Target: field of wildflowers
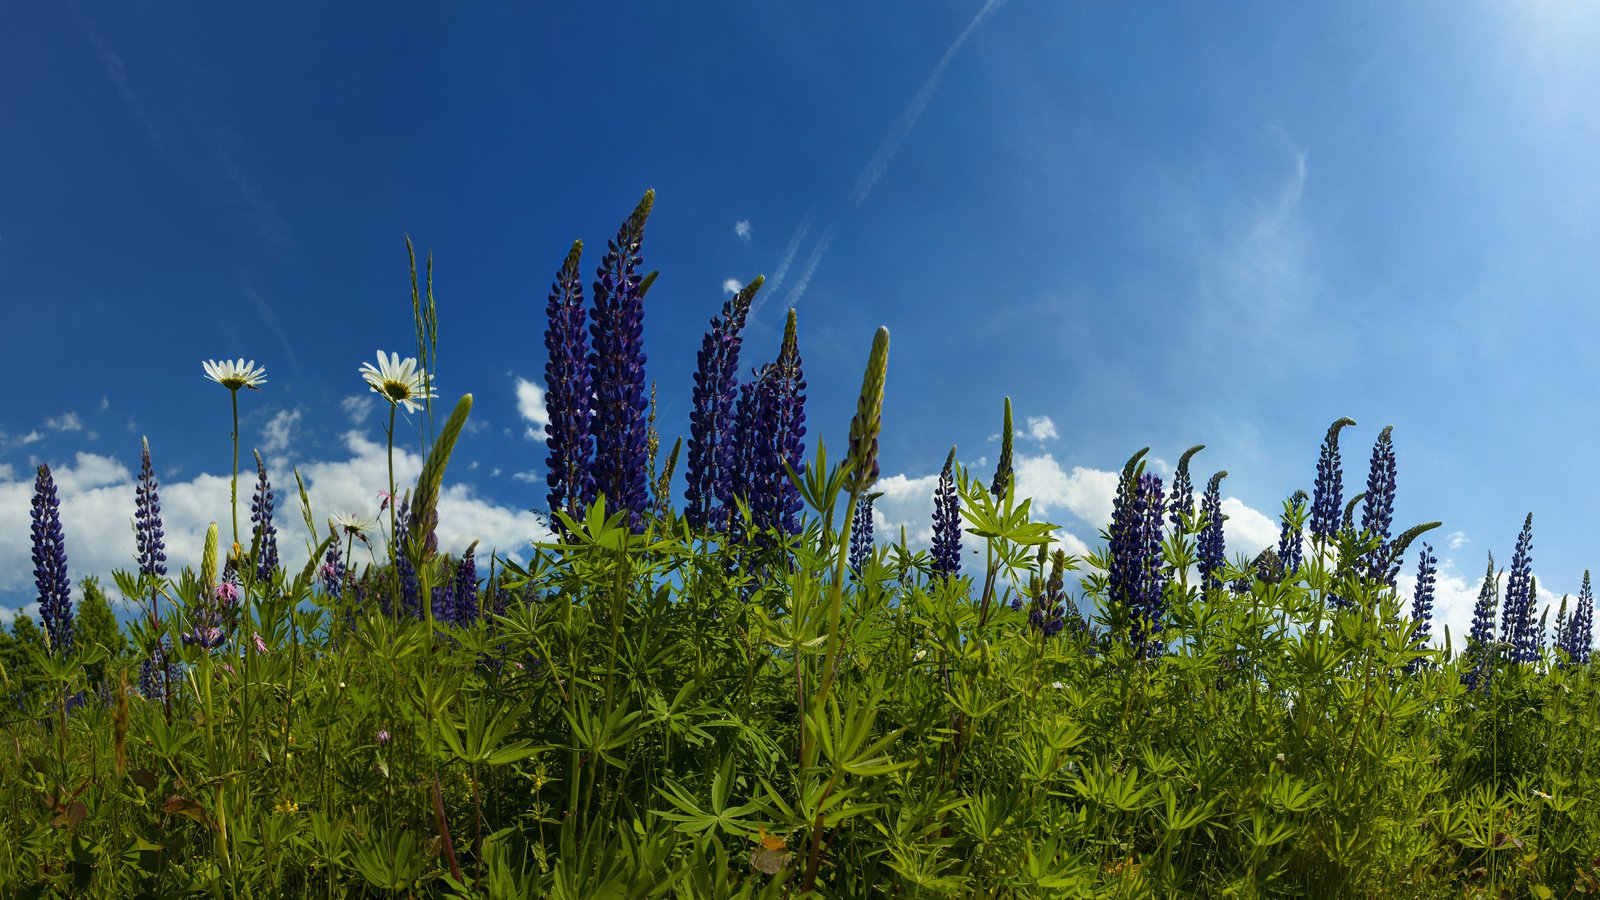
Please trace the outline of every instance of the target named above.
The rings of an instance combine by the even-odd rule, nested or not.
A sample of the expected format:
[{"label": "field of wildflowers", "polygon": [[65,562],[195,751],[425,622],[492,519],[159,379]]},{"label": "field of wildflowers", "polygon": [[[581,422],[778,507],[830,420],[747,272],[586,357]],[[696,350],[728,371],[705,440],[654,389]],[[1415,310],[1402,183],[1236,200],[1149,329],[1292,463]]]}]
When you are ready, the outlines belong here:
[{"label": "field of wildflowers", "polygon": [[[473,405],[465,394],[434,427],[436,318],[430,292],[413,291],[417,356],[381,353],[359,373],[388,404],[391,453],[402,412],[414,417],[429,452],[417,483],[387,485],[378,521],[312,510],[303,485],[295,492],[315,553],[300,572],[283,571],[278,552],[277,495],[258,454],[246,528],[240,522],[238,402],[267,379],[253,361],[206,362],[203,373],[229,391],[235,431],[232,506],[209,531],[202,558],[168,570],[155,465],[146,444],[132,507],[139,555],[115,588],[141,611],[125,627],[109,626],[98,584],[75,614],[60,506],[48,464],[38,468],[32,520],[41,627],[21,616],[0,643],[5,715],[0,754],[0,878],[6,896],[423,896],[464,898],[1005,897],[1191,896],[1562,897],[1600,891],[1600,786],[1591,752],[1600,704],[1591,658],[1593,599],[1589,586],[1551,622],[1533,603],[1531,514],[1516,545],[1503,590],[1491,557],[1471,632],[1458,647],[1429,630],[1436,558],[1418,539],[1437,522],[1394,533],[1396,461],[1389,428],[1373,447],[1365,492],[1346,499],[1337,420],[1326,433],[1313,488],[1284,502],[1279,546],[1228,559],[1217,471],[1196,494],[1191,447],[1168,487],[1135,453],[1123,470],[1103,548],[1082,558],[1065,553],[1015,490],[1006,400],[1003,453],[987,480],[947,457],[937,485],[932,553],[875,541],[871,517],[889,345],[887,330],[873,337],[845,452],[806,446],[806,385],[794,310],[772,361],[753,367],[741,336],[760,278],[711,315],[693,378],[690,436],[662,456],[641,334],[650,283],[640,252],[654,195],[648,194],[609,243],[586,299],[578,243],[558,269],[546,309],[549,543],[527,563],[441,554],[432,535],[451,452]],[[1395,581],[1410,546],[1419,545],[1415,596],[1399,597]],[[961,572],[962,544],[983,549],[981,570]]]}]

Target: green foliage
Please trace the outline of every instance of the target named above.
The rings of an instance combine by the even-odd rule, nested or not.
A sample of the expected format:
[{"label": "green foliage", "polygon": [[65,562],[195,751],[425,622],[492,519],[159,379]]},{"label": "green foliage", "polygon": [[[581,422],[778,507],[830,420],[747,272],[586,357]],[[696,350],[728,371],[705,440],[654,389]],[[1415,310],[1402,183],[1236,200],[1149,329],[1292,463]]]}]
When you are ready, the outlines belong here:
[{"label": "green foliage", "polygon": [[83,596],[77,606],[74,631],[76,643],[87,648],[97,648],[106,658],[85,667],[90,686],[97,690],[107,687],[106,674],[109,667],[113,667],[127,654],[128,640],[123,633],[98,581],[94,576],[87,576],[82,583]]}]

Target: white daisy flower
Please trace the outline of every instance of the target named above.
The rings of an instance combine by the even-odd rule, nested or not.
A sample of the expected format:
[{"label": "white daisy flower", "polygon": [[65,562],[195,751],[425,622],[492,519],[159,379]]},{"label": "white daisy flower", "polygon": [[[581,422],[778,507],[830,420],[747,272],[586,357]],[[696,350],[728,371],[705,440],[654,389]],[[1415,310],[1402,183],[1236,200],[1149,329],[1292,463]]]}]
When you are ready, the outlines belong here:
[{"label": "white daisy flower", "polygon": [[366,540],[366,531],[371,528],[373,523],[354,513],[337,513],[329,521],[330,529],[345,536]]},{"label": "white daisy flower", "polygon": [[203,362],[206,377],[234,391],[242,387],[259,391],[259,385],[266,383],[264,367],[257,367],[253,361],[240,360],[210,360]]},{"label": "white daisy flower", "polygon": [[404,406],[408,412],[415,412],[419,401],[437,396],[429,378],[424,369],[419,368],[415,358],[401,359],[397,353],[386,356],[381,350],[376,353],[380,365],[374,366],[370,363],[363,363],[360,371],[362,376],[374,392],[378,393],[393,404]]}]

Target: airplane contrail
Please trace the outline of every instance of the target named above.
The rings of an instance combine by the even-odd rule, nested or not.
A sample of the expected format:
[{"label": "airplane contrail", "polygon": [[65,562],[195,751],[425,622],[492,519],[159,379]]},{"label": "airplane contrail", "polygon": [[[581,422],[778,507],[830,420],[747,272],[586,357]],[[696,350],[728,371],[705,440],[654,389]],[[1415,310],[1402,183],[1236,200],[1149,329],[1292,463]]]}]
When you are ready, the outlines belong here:
[{"label": "airplane contrail", "polygon": [[816,244],[798,280],[790,291],[785,303],[786,308],[793,308],[797,306],[823,256],[829,248],[834,234],[834,226],[830,225]]},{"label": "airplane contrail", "polygon": [[853,204],[858,208],[887,170],[900,144],[915,126],[919,118],[930,104],[946,69],[971,35],[982,22],[1005,4],[1008,0],[988,0],[951,44],[917,93],[880,143],[879,148],[858,180],[852,193]]}]

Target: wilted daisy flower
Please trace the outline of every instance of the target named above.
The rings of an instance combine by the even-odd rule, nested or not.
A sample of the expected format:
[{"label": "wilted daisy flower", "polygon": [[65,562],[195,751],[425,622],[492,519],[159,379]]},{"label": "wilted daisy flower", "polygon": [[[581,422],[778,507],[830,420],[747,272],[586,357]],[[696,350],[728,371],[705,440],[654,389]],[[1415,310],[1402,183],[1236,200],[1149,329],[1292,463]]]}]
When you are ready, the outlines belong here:
[{"label": "wilted daisy flower", "polygon": [[363,363],[359,372],[373,391],[388,399],[392,404],[404,406],[408,412],[415,412],[419,401],[436,397],[436,393],[426,372],[418,367],[416,358],[401,359],[396,353],[385,356],[384,351],[377,351],[379,366]]},{"label": "wilted daisy flower", "polygon": [[206,377],[234,391],[242,387],[259,391],[259,385],[266,383],[264,367],[257,367],[253,361],[240,360],[204,361],[203,366]]}]

